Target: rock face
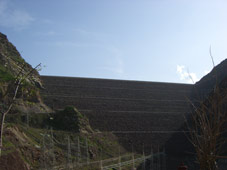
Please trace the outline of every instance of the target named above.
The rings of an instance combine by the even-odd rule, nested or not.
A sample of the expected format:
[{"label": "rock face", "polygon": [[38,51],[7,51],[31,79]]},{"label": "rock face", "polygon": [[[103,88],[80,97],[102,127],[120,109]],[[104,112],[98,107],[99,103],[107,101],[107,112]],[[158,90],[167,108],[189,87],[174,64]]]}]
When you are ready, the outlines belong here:
[{"label": "rock face", "polygon": [[215,86],[220,84],[223,80],[227,78],[227,59],[226,59],[212,69],[212,71],[205,76],[198,82],[194,85],[194,92],[193,94],[195,98],[198,98],[202,99],[206,98],[209,94],[214,88]]},{"label": "rock face", "polygon": [[[50,110],[44,103],[43,105],[39,92],[39,88],[43,86],[42,85],[39,74],[36,70],[32,68],[32,66],[27,63],[26,62],[21,56],[14,45],[8,41],[7,36],[1,33],[0,34],[0,103],[3,103],[3,100],[2,96],[13,83],[15,78],[18,74],[20,72],[25,75],[31,72],[31,73],[24,81],[24,83],[20,88],[18,92],[17,98],[18,98],[12,110],[12,112],[18,112],[16,111],[25,112],[50,112]],[[13,88],[12,91],[14,91]]]},{"label": "rock face", "polygon": [[[25,61],[21,56],[14,45],[8,41],[7,36],[1,33],[0,34],[0,68],[1,76],[3,76],[2,74],[5,73],[6,73],[12,76],[15,76],[21,71],[25,74],[31,71],[32,69],[31,65],[25,62]],[[41,84],[41,83],[38,72],[35,70],[34,70],[31,75],[31,76],[26,80],[35,85],[36,84]]]}]

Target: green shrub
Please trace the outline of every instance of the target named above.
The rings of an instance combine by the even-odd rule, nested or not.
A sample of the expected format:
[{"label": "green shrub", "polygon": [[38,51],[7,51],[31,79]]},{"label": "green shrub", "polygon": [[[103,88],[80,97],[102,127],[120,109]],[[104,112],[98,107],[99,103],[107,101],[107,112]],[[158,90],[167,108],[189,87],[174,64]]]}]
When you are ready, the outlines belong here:
[{"label": "green shrub", "polygon": [[54,115],[52,123],[53,127],[57,130],[63,130],[68,131],[79,132],[80,126],[80,120],[83,116],[78,110],[71,106],[67,106],[63,111],[60,111],[58,112]]},{"label": "green shrub", "polygon": [[6,122],[8,123],[12,123],[19,124],[23,123],[22,115],[18,114],[8,114],[6,117]]},{"label": "green shrub", "polygon": [[8,71],[7,70],[5,67],[0,64],[0,81],[7,82],[13,80],[14,80],[14,76]]},{"label": "green shrub", "polygon": [[40,114],[32,114],[29,119],[29,126],[36,128],[45,128],[51,126],[50,123],[50,115],[48,114],[38,113]]}]

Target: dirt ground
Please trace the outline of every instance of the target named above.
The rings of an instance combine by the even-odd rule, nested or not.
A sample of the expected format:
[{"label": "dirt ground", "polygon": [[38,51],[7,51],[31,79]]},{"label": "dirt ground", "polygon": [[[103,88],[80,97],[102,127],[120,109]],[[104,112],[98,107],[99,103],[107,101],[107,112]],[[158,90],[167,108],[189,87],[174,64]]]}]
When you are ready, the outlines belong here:
[{"label": "dirt ground", "polygon": [[21,158],[22,157],[20,157],[18,152],[12,152],[12,153],[5,155],[1,156],[0,159],[0,170],[30,170],[29,168]]}]

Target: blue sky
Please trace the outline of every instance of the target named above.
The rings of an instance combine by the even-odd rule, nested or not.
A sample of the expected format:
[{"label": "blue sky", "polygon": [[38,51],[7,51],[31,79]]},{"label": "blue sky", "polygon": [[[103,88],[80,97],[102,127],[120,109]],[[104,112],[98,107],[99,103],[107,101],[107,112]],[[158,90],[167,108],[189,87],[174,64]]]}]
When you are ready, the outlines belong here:
[{"label": "blue sky", "polygon": [[212,63],[209,54],[209,48],[211,47],[216,65],[226,58],[227,54],[227,50],[226,46],[227,42],[227,0],[64,0],[0,0],[0,31],[8,36],[8,39],[16,46],[18,50],[28,63],[34,66],[40,63],[45,66],[39,74],[50,75],[103,78],[154,81],[185,83],[191,83],[188,74],[189,72],[193,78],[195,82],[212,69]]}]

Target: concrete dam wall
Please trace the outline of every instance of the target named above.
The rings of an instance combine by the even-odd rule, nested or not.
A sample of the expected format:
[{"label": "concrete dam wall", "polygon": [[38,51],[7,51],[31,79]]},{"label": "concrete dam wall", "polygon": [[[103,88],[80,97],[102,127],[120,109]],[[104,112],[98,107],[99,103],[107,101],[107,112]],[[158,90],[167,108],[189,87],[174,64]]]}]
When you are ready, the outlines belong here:
[{"label": "concrete dam wall", "polygon": [[192,86],[193,85],[183,84],[148,82],[136,81],[113,80],[103,79],[79,78],[64,77],[44,76],[40,76],[44,84],[45,90],[42,91],[42,95],[45,103],[49,106],[55,109],[62,109],[68,105],[73,105],[80,111],[87,115],[93,128],[103,131],[173,131],[179,128],[183,121],[185,115],[189,110],[189,104],[187,100],[190,97]]},{"label": "concrete dam wall", "polygon": [[128,135],[127,138],[131,135],[137,135],[139,139],[143,135],[143,143],[154,144],[158,143],[160,144],[168,140],[171,135],[180,128],[184,121],[184,117],[190,110],[189,104],[187,100],[190,96],[192,88],[192,85],[184,84],[166,83],[135,81],[101,79],[85,78],[64,77],[46,76],[41,76],[45,88],[42,92],[42,97],[47,105],[55,109],[62,109],[68,105],[73,105],[80,111],[86,115],[89,119],[92,127],[101,131],[110,131],[122,136]]},{"label": "concrete dam wall", "polygon": [[102,79],[66,77],[48,76],[41,76],[45,89],[41,92],[44,102],[50,107],[54,109],[63,109],[65,106],[72,105],[87,116],[93,129],[97,129],[101,131],[107,131],[112,132],[118,136],[121,143],[129,150],[133,149],[141,153],[143,150],[150,152],[152,144],[154,150],[159,146],[162,148],[166,148],[167,155],[169,155],[167,161],[168,167],[175,167],[184,159],[185,153],[184,151],[177,151],[179,146],[185,143],[186,139],[185,134],[181,130],[185,120],[185,116],[191,112],[189,101],[193,85],[185,84],[151,82]]}]

